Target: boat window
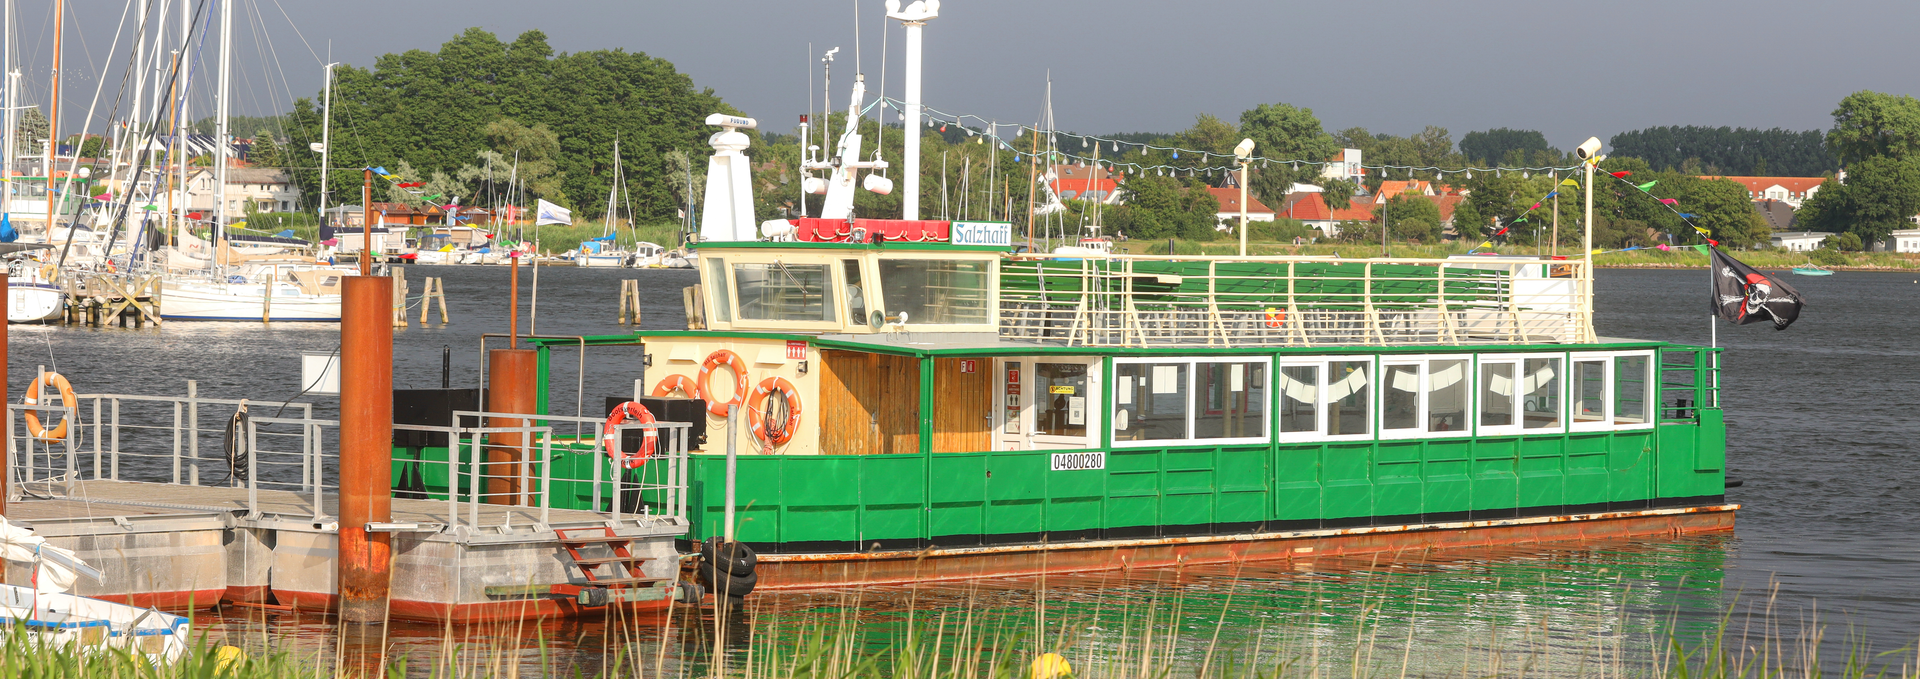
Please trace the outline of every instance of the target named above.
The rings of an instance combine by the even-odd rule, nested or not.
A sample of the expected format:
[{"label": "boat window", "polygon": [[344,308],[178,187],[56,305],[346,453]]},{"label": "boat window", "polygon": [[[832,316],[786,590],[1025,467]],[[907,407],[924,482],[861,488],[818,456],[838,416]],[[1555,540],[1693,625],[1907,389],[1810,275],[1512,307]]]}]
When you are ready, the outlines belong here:
[{"label": "boat window", "polygon": [[1515,363],[1485,363],[1481,365],[1480,427],[1502,427],[1514,425],[1514,399],[1516,391],[1514,387]]},{"label": "boat window", "polygon": [[1369,361],[1334,361],[1329,364],[1328,379],[1330,383],[1327,389],[1328,413],[1327,435],[1362,435],[1370,433],[1368,375]]},{"label": "boat window", "polygon": [[712,296],[714,301],[714,320],[718,322],[731,322],[732,318],[730,302],[726,282],[726,271],[723,259],[718,257],[701,258],[707,262],[708,270],[704,287],[706,294]]},{"label": "boat window", "polygon": [[1531,358],[1524,361],[1521,391],[1524,396],[1523,409],[1524,428],[1531,429],[1557,428],[1561,426],[1560,411],[1561,389],[1559,376],[1561,358]]},{"label": "boat window", "polygon": [[1086,436],[1086,409],[1089,395],[1088,366],[1083,363],[1035,363],[1036,398],[1042,399],[1036,412],[1034,433],[1040,435],[1082,437]]},{"label": "boat window", "polygon": [[1114,421],[1115,439],[1133,441],[1186,439],[1188,419],[1188,366],[1183,363],[1123,363],[1116,366],[1117,378]]},{"label": "boat window", "polygon": [[989,324],[989,262],[976,260],[957,260],[881,259],[878,263],[885,312],[890,315],[907,312],[907,324],[928,325]]},{"label": "boat window", "polygon": [[1432,432],[1451,432],[1466,431],[1467,423],[1469,374],[1466,360],[1455,359],[1429,361],[1428,365],[1427,390],[1428,398],[1427,431]]},{"label": "boat window", "polygon": [[1419,401],[1420,391],[1419,366],[1415,364],[1385,365],[1382,410],[1382,431],[1419,429]]},{"label": "boat window", "polygon": [[848,322],[855,325],[866,323],[868,314],[866,308],[865,292],[863,288],[860,261],[856,259],[843,260],[843,269],[844,289],[848,311]]},{"label": "boat window", "polygon": [[1195,394],[1195,430],[1193,438],[1204,439],[1261,437],[1265,435],[1265,364],[1257,362],[1200,362],[1196,365],[1201,387]]},{"label": "boat window", "polygon": [[1574,422],[1605,422],[1606,395],[1605,382],[1606,362],[1602,360],[1583,360],[1574,362],[1575,397],[1573,418]]},{"label": "boat window", "polygon": [[1616,424],[1640,424],[1648,422],[1648,374],[1649,358],[1644,355],[1615,357],[1615,390],[1614,419]]},{"label": "boat window", "polygon": [[829,302],[830,269],[826,266],[776,263],[737,263],[732,267],[741,320],[835,322],[835,305]]},{"label": "boat window", "polygon": [[1318,399],[1320,366],[1285,366],[1280,369],[1280,432],[1287,433],[1314,432],[1318,430]]}]

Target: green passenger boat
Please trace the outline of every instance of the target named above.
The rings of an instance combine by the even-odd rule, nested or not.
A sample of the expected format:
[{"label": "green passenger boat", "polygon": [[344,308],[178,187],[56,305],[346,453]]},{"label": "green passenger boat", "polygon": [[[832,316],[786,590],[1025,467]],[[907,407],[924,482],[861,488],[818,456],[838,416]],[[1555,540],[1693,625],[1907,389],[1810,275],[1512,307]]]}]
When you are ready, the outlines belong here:
[{"label": "green passenger boat", "polygon": [[[1055,257],[951,242],[1011,228],[1005,224],[800,219],[798,240],[700,244],[701,285],[688,290],[690,330],[535,341],[544,382],[554,352],[626,352],[639,399],[664,420],[688,412],[706,428],[690,462],[691,539],[723,536],[730,436],[735,443],[734,536],[760,552],[760,588],[919,580],[1249,559],[1302,559],[1324,554],[1729,529],[1735,507],[1724,503],[1725,437],[1713,349],[1593,335],[1591,274],[1585,262],[1513,258],[1347,260],[1295,257]],[[641,481],[649,467],[623,471],[585,443],[551,460],[554,506],[609,510],[614,500],[564,483],[622,473]],[[447,483],[404,470],[409,458],[444,459],[445,449],[397,449],[395,476],[417,493],[444,498]],[[643,511],[656,499],[642,492],[622,511]]]}]

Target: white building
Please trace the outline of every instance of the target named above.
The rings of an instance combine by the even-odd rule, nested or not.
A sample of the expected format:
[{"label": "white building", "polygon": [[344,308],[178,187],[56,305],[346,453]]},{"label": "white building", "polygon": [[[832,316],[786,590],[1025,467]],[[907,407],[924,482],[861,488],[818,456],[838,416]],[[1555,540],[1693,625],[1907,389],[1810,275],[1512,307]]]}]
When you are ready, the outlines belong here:
[{"label": "white building", "polygon": [[1702,177],[1708,179],[1722,178],[1732,180],[1741,184],[1747,188],[1750,200],[1757,201],[1769,200],[1783,202],[1797,210],[1803,202],[1817,193],[1824,181],[1824,177],[1774,177],[1740,176],[1714,177]]},{"label": "white building", "polygon": [[1885,240],[1873,244],[1873,250],[1903,253],[1920,253],[1920,229],[1893,230]]},{"label": "white building", "polygon": [[1809,252],[1820,248],[1821,244],[1826,238],[1835,235],[1828,232],[1784,232],[1772,234],[1772,246],[1795,252]]},{"label": "white building", "polygon": [[1364,184],[1365,171],[1362,165],[1362,150],[1348,148],[1327,159],[1327,163],[1322,166],[1321,173],[1322,178],[1341,179],[1358,184]]},{"label": "white building", "polygon": [[[291,183],[289,174],[285,170],[258,168],[236,168],[228,168],[226,206],[222,213],[230,219],[242,219],[250,212],[290,212],[296,209],[299,193]],[[194,168],[189,175],[188,182],[189,206],[192,211],[212,211],[216,200],[215,184],[216,176],[214,167]]]}]

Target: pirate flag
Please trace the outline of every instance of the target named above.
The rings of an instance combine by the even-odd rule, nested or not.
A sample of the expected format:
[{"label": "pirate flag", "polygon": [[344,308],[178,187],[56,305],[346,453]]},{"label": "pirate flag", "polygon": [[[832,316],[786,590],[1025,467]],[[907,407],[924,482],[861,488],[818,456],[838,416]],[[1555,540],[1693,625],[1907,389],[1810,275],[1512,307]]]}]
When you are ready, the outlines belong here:
[{"label": "pirate flag", "polygon": [[1713,313],[1737,324],[1771,321],[1776,330],[1784,330],[1796,320],[1804,302],[1800,293],[1780,280],[1766,275],[1734,259],[1715,248],[1711,248],[1711,305]]}]

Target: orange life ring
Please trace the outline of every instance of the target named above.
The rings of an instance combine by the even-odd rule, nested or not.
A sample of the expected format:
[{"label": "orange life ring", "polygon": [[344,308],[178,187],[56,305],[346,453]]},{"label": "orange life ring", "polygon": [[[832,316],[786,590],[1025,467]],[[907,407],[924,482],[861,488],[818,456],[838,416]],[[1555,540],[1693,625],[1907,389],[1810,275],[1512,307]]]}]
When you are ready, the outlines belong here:
[{"label": "orange life ring", "polygon": [[[62,400],[62,406],[75,407],[77,402],[74,392],[68,380],[58,373],[49,372],[35,378],[28,387],[23,402],[29,405],[37,404],[43,383],[56,389]],[[28,410],[25,414],[25,421],[28,432],[37,439],[50,442],[64,440],[67,436],[69,425],[68,418],[64,414],[57,425],[50,430],[43,427],[36,410]]]},{"label": "orange life ring", "polygon": [[[713,352],[705,359],[695,379],[696,385],[699,389],[699,397],[708,401],[708,412],[715,417],[726,417],[729,406],[739,406],[744,400],[748,391],[748,372],[744,361],[738,354],[729,350],[722,349]],[[720,402],[715,399],[710,380],[713,370],[724,363],[735,373],[736,385],[731,399],[726,402]]]},{"label": "orange life ring", "polygon": [[[749,427],[755,437],[764,444],[775,446],[783,445],[792,439],[800,423],[802,410],[799,394],[792,384],[783,378],[777,377],[769,377],[758,384],[746,405],[748,417]],[[763,425],[763,420],[768,396],[775,390],[783,392],[788,410],[788,416],[784,426],[778,431],[770,434]]]},{"label": "orange life ring", "polygon": [[641,424],[654,423],[656,420],[648,409],[637,403],[628,401],[615,408],[606,420],[602,436],[606,455],[628,469],[636,468],[644,464],[654,453],[658,436],[656,429],[644,429],[640,450],[634,453],[623,455],[619,449],[619,431],[614,428],[624,423],[630,418]]},{"label": "orange life ring", "polygon": [[1287,314],[1285,309],[1270,307],[1265,311],[1265,325],[1270,328],[1279,328],[1285,323]]},{"label": "orange life ring", "polygon": [[689,398],[700,398],[700,390],[698,385],[692,378],[678,374],[673,374],[663,379],[655,385],[650,394],[654,397],[665,397],[677,391]]}]

